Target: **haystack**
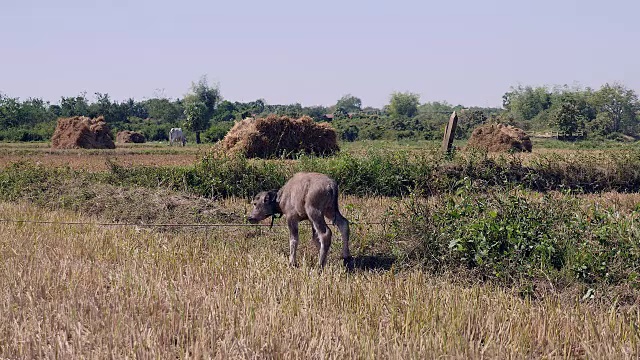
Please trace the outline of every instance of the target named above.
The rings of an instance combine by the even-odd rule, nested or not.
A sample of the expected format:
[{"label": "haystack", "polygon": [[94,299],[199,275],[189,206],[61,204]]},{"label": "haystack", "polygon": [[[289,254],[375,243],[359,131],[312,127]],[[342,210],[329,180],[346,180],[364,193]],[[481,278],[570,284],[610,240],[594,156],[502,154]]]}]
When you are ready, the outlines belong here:
[{"label": "haystack", "polygon": [[63,149],[79,148],[94,149],[114,149],[115,147],[110,130],[103,117],[91,118],[80,116],[58,119],[57,126],[52,138],[52,148]]},{"label": "haystack", "polygon": [[119,143],[145,143],[146,141],[145,137],[142,133],[133,131],[125,130],[117,133],[116,138],[116,142]]},{"label": "haystack", "polygon": [[490,152],[500,152],[512,150],[532,152],[532,143],[529,137],[523,130],[510,125],[498,124],[486,124],[478,127],[474,130],[468,142],[468,147],[472,147],[484,149]]},{"label": "haystack", "polygon": [[333,154],[339,150],[336,131],[327,123],[315,123],[310,117],[306,116],[296,119],[283,116],[270,115],[266,118],[246,119],[239,122],[230,130],[221,143],[222,148],[229,153],[241,153],[248,157],[268,158],[275,156],[290,156],[302,152],[309,154],[324,155]]}]

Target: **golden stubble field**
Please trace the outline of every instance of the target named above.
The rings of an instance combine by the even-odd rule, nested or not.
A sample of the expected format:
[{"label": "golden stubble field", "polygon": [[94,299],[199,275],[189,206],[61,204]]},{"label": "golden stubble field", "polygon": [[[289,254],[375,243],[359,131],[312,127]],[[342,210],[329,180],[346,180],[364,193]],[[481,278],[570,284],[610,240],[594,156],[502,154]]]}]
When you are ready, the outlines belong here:
[{"label": "golden stubble field", "polygon": [[[249,228],[212,230],[208,232],[154,232],[133,228],[11,223],[0,223],[0,257],[0,319],[0,357],[9,358],[364,358],[582,358],[589,359],[638,358],[640,312],[635,308],[619,309],[562,300],[551,296],[535,301],[522,299],[511,291],[485,285],[463,285],[430,276],[417,269],[398,271],[358,271],[347,275],[334,255],[323,274],[314,269],[315,255],[309,243],[302,243],[303,266],[289,269],[286,260],[286,234],[283,228],[267,231]],[[54,221],[96,221],[65,211],[43,212],[31,205],[0,203],[0,218],[24,218]]]}]

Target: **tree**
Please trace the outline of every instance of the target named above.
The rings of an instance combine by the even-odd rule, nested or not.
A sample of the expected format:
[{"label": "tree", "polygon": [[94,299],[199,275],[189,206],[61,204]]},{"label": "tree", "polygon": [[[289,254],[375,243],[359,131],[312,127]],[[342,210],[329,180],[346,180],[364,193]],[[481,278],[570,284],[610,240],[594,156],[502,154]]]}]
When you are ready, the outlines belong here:
[{"label": "tree", "polygon": [[545,110],[551,107],[551,94],[546,87],[538,87],[534,88],[530,86],[523,87],[519,86],[516,88],[511,88],[511,91],[504,94],[503,97],[503,107],[513,113],[515,116],[524,120],[530,120],[532,119]]},{"label": "tree", "polygon": [[75,97],[61,97],[61,115],[65,117],[80,116],[89,116],[89,106],[86,98],[86,94],[83,93]]},{"label": "tree", "polygon": [[420,95],[408,92],[403,93],[395,92],[391,95],[390,102],[388,108],[389,114],[393,117],[412,117],[416,115],[418,111],[419,99]]},{"label": "tree", "polygon": [[144,101],[143,106],[148,114],[148,117],[177,125],[179,120],[184,115],[184,109],[181,103],[177,101],[173,102],[166,98],[155,98]]},{"label": "tree", "polygon": [[221,99],[219,88],[217,86],[209,87],[206,76],[202,76],[198,82],[192,83],[191,92],[186,95],[184,99],[184,112],[186,119],[184,124],[186,129],[196,132],[196,143],[201,143],[200,138],[200,132],[205,131],[209,126],[210,119],[212,118],[218,103]]},{"label": "tree", "polygon": [[216,109],[215,114],[213,118],[215,122],[230,121],[235,119],[238,112],[238,108],[237,108],[236,104],[226,100],[220,102]]},{"label": "tree", "polygon": [[192,100],[188,101],[185,97],[185,117],[186,115],[185,127],[188,129],[196,132],[196,143],[199,144],[200,142],[200,132],[206,130],[208,123],[206,115],[207,115],[207,108],[204,102],[196,100]]},{"label": "tree", "polygon": [[310,107],[304,107],[303,110],[303,114],[309,116],[315,120],[313,121],[322,121],[324,116],[327,114],[328,110],[326,107],[322,106],[312,106]]},{"label": "tree", "polygon": [[19,120],[19,115],[21,108],[21,104],[17,98],[11,98],[4,96],[0,94],[0,127],[4,129],[20,125]]},{"label": "tree", "polygon": [[570,137],[579,130],[584,128],[584,123],[582,113],[574,101],[566,101],[559,106],[553,113],[551,119],[552,125],[556,127],[561,134],[566,134]]},{"label": "tree", "polygon": [[459,118],[455,136],[456,139],[461,139],[466,138],[470,136],[474,128],[486,122],[488,118],[483,110],[477,109],[472,110],[459,111]]},{"label": "tree", "polygon": [[[639,108],[638,97],[635,91],[626,88],[620,84],[605,84],[602,88],[594,93],[592,97],[592,102],[598,112],[599,121],[604,124],[606,118],[612,122],[607,126],[614,132],[632,132],[637,125],[638,121],[637,111]],[[599,114],[604,112],[606,116]]]},{"label": "tree", "polygon": [[256,114],[260,114],[260,113],[264,112],[266,105],[266,101],[263,99],[259,99],[255,101],[250,103],[249,104],[252,112]]},{"label": "tree", "polygon": [[557,112],[562,105],[568,102],[573,104],[577,107],[584,122],[588,122],[593,120],[596,118],[597,112],[595,106],[591,103],[593,98],[593,90],[588,87],[584,89],[577,87],[570,88],[566,85],[563,87],[556,87],[552,95],[552,106],[553,112]]},{"label": "tree", "polygon": [[350,94],[347,94],[337,101],[336,105],[336,109],[342,109],[345,113],[357,112],[361,111],[362,102],[361,99]]}]

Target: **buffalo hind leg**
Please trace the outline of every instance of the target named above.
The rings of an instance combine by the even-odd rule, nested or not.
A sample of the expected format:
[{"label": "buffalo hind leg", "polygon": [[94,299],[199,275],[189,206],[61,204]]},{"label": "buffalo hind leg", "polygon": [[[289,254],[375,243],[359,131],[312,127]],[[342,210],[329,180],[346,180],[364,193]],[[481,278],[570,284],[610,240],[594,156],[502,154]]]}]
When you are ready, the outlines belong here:
[{"label": "buffalo hind leg", "polygon": [[334,221],[340,232],[343,244],[342,249],[342,256],[344,265],[350,270],[353,269],[354,265],[353,257],[351,255],[349,247],[349,242],[350,232],[349,221],[345,218],[337,211]]},{"label": "buffalo hind leg", "polygon": [[317,233],[318,238],[320,243],[319,260],[319,264],[322,269],[325,265],[327,260],[327,256],[331,245],[331,238],[332,234],[330,229],[327,225],[325,221],[324,216],[319,211],[314,211],[309,214],[309,219],[312,223],[312,225]]}]

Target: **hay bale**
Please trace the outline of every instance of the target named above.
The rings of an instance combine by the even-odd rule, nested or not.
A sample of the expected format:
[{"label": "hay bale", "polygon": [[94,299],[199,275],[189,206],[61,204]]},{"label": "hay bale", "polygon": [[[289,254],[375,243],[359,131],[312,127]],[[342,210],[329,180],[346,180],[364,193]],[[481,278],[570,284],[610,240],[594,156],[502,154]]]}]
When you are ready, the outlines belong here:
[{"label": "hay bale", "polygon": [[330,155],[340,150],[337,144],[337,132],[327,123],[315,123],[310,117],[306,116],[296,119],[283,116],[270,115],[266,118],[246,119],[236,123],[221,142],[222,148],[228,153],[240,153],[250,158],[256,157],[263,158],[278,156],[290,156],[300,152],[319,155]]},{"label": "hay bale", "polygon": [[513,150],[531,152],[532,150],[532,143],[529,137],[523,130],[510,125],[498,124],[486,124],[475,128],[468,142],[468,147],[484,149],[490,152],[501,152]]},{"label": "hay bale", "polygon": [[116,142],[119,143],[143,143],[147,142],[145,137],[142,133],[133,131],[125,130],[117,133],[116,138]]},{"label": "hay bale", "polygon": [[52,138],[52,148],[59,149],[83,148],[90,149],[114,149],[115,147],[109,128],[102,116],[93,119],[82,116],[58,119],[57,126]]}]

